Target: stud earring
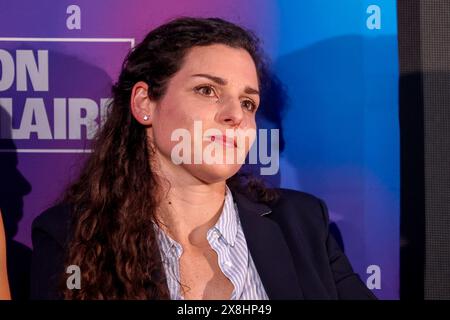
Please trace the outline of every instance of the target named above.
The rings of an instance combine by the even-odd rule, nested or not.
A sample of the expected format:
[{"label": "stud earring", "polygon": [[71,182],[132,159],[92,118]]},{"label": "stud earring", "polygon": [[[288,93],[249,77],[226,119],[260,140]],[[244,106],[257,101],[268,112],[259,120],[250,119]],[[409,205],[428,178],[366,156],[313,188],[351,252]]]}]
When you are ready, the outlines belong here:
[{"label": "stud earring", "polygon": [[144,115],[143,120],[145,121],[149,120],[149,116],[148,115]]}]

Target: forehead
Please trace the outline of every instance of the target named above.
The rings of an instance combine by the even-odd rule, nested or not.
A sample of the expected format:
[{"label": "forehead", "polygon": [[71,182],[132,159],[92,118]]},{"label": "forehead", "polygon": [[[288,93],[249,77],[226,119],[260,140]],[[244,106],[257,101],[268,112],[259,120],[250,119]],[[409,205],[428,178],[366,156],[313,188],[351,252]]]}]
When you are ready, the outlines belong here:
[{"label": "forehead", "polygon": [[205,46],[197,46],[190,49],[185,57],[183,65],[179,72],[180,76],[189,78],[192,74],[205,73],[224,78],[231,82],[240,83],[244,85],[258,86],[258,80],[256,66],[251,56],[245,49],[239,48],[234,48],[220,44]]}]

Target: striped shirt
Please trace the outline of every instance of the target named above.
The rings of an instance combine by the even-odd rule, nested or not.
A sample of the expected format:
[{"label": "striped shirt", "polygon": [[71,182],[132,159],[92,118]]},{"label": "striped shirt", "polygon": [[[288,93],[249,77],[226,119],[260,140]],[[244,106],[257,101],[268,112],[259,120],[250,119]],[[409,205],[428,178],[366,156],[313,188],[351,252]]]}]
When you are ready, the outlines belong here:
[{"label": "striped shirt", "polygon": [[[234,287],[230,300],[268,300],[267,295],[248,249],[247,244],[240,221],[236,204],[233,200],[232,194],[227,185],[223,209],[217,222],[207,233],[207,239],[212,249],[217,253],[219,266],[224,275],[230,280]],[[174,300],[184,300],[180,288],[180,282],[179,261],[183,251],[182,246],[168,235],[155,224],[155,228],[171,299]]]}]

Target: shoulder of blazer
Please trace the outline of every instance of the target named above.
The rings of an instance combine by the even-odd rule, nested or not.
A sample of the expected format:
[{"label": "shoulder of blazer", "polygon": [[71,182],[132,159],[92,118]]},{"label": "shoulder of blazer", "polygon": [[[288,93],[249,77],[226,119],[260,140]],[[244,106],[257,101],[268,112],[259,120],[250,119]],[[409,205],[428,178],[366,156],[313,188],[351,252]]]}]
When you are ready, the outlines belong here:
[{"label": "shoulder of blazer", "polygon": [[281,224],[291,224],[301,227],[305,232],[309,233],[321,231],[325,237],[328,232],[329,216],[327,206],[323,200],[311,194],[304,192],[290,189],[278,188],[279,197],[277,201],[269,206],[273,211],[267,216]]},{"label": "shoulder of blazer", "polygon": [[43,212],[33,220],[32,227],[32,233],[41,232],[52,238],[62,247],[65,245],[69,227],[70,219],[70,206],[66,204],[59,204],[49,208]]}]

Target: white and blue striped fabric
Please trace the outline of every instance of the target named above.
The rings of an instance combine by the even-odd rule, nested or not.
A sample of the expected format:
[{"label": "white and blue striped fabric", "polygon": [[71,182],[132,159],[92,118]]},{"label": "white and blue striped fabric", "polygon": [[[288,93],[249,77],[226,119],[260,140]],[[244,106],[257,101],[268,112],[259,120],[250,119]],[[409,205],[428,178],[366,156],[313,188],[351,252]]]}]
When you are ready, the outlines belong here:
[{"label": "white and blue striped fabric", "polygon": [[[220,268],[224,274],[234,285],[234,289],[231,296],[231,300],[267,300],[268,298],[253,261],[249,253],[246,241],[239,218],[237,207],[233,200],[232,194],[227,185],[224,204],[222,212],[217,222],[207,233],[207,239],[210,245],[218,256],[218,263]],[[155,229],[162,258],[171,299],[174,300],[184,300],[180,288],[179,260],[182,254],[182,247],[155,224]]]}]

